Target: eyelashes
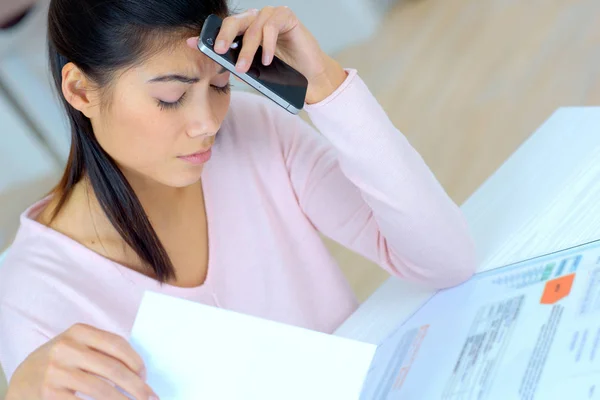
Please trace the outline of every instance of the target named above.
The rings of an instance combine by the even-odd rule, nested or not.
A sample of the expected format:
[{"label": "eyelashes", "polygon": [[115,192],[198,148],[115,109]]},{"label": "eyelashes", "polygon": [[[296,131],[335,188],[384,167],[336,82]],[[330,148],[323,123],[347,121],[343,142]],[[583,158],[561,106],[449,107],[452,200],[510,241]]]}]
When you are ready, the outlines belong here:
[{"label": "eyelashes", "polygon": [[186,92],[175,102],[166,102],[161,100],[157,100],[158,105],[161,110],[169,110],[178,108],[182,104],[186,97],[187,92]]},{"label": "eyelashes", "polygon": [[[186,91],[176,102],[166,102],[161,100],[157,100],[157,104],[160,109],[164,111],[168,110],[172,110],[177,108],[181,106],[185,100],[187,93]],[[211,85],[211,89],[215,90],[217,93],[225,95],[231,93],[231,84],[229,83],[223,87],[219,86]]]},{"label": "eyelashes", "polygon": [[223,87],[211,85],[211,88],[215,90],[217,93],[224,94],[229,94],[231,90],[231,84],[229,83],[226,84],[228,85],[222,86]]}]

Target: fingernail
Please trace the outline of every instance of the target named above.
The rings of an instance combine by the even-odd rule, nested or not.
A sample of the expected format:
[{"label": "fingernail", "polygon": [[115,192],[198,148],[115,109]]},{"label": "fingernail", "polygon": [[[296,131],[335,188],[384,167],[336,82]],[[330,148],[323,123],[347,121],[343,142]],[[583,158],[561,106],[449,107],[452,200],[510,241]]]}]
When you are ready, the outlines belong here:
[{"label": "fingernail", "polygon": [[269,65],[271,61],[271,56],[269,54],[265,53],[263,56],[263,64],[265,65]]},{"label": "fingernail", "polygon": [[225,50],[225,41],[223,40],[218,40],[215,45],[215,49],[218,50]]},{"label": "fingernail", "polygon": [[236,68],[239,70],[243,69],[247,67],[248,63],[245,59],[240,59],[236,65]]},{"label": "fingernail", "polygon": [[150,400],[159,400],[158,396],[154,395],[151,395],[149,399]]},{"label": "fingernail", "polygon": [[147,378],[147,370],[144,366],[140,372],[140,377],[145,381]]}]

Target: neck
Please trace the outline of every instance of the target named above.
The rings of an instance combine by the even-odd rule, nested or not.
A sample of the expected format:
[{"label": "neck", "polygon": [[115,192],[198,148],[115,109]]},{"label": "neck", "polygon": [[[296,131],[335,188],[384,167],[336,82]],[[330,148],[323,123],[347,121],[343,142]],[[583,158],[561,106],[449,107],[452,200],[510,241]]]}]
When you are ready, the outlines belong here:
[{"label": "neck", "polygon": [[[102,209],[89,181],[86,177],[76,185],[64,206],[55,219],[51,219],[59,197],[55,196],[47,208],[38,216],[37,220],[66,235],[110,259],[139,270],[136,266],[136,257],[132,250],[127,246]],[[204,206],[202,186],[200,183],[183,188],[173,188],[145,179],[140,179],[134,176],[125,176],[139,200],[155,231],[161,239],[170,237],[173,231],[187,219],[186,215],[192,207]]]},{"label": "neck", "polygon": [[[122,168],[123,175],[133,190],[144,211],[158,235],[167,234],[181,223],[191,206],[203,205],[203,194],[201,182],[185,187],[172,187],[134,172]],[[105,226],[107,228],[100,233],[112,236],[117,234],[101,207],[90,182],[87,178],[78,184],[89,199],[89,209],[99,225]]]},{"label": "neck", "polygon": [[138,198],[157,233],[170,229],[178,224],[185,215],[191,205],[197,206],[202,203],[203,195],[202,186],[200,182],[190,186],[177,188],[168,186],[147,178],[139,176],[134,173],[124,171],[124,175]]}]

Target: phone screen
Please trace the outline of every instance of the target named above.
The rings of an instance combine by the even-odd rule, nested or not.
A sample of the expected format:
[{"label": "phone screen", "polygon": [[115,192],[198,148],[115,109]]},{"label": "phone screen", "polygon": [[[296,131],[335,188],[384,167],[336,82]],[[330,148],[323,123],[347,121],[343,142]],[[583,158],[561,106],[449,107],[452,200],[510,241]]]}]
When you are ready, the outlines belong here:
[{"label": "phone screen", "polygon": [[[308,86],[308,82],[302,74],[276,57],[273,58],[273,62],[269,65],[263,65],[262,60],[262,46],[259,46],[249,71],[247,75],[257,81],[263,86],[283,99],[299,110],[303,109],[306,98],[306,91]],[[213,43],[219,32],[222,20],[219,17],[211,16],[207,19],[205,28],[201,39],[204,44],[213,48]],[[233,65],[237,64],[238,58],[242,49],[243,36],[239,36],[235,38],[232,46],[227,53],[219,56],[226,62],[230,62]]]}]

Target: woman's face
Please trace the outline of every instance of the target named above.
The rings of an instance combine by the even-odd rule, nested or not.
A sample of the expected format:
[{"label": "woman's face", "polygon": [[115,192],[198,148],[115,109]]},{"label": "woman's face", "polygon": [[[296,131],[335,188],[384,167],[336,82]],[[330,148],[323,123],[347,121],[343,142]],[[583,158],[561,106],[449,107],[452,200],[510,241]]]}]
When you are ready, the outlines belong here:
[{"label": "woman's face", "polygon": [[204,164],[210,156],[210,149],[225,117],[230,103],[229,84],[230,74],[199,51],[189,48],[184,41],[180,45],[156,55],[142,64],[117,75],[110,94],[109,107],[98,107],[91,117],[96,137],[101,146],[118,164],[128,178],[153,181],[172,187],[186,187],[199,181]]}]

